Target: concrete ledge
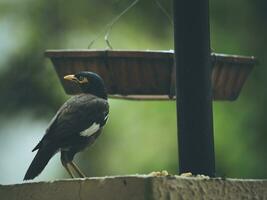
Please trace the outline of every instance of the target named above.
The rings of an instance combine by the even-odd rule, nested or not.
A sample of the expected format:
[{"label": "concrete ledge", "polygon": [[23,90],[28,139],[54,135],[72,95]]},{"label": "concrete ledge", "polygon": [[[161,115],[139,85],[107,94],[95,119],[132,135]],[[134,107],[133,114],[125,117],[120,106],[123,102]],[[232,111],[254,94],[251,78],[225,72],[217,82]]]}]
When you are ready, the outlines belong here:
[{"label": "concrete ledge", "polygon": [[218,199],[216,200],[225,199],[233,200],[246,199],[267,199],[267,180],[247,180],[229,179],[225,180],[219,179],[211,179],[207,177],[193,177],[167,176],[152,176],[146,175],[144,176],[129,176],[107,177],[67,180],[62,180],[50,182],[36,182],[13,185],[0,185],[0,199],[7,200],[87,200],[85,199],[94,200],[179,200]]}]

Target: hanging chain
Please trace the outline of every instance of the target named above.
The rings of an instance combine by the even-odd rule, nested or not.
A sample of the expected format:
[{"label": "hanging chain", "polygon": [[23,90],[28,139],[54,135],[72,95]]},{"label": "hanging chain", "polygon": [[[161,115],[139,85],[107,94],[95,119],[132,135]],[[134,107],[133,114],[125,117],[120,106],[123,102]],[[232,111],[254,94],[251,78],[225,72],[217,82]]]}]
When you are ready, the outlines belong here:
[{"label": "hanging chain", "polygon": [[88,46],[89,50],[90,49],[96,40],[101,36],[104,31],[105,33],[105,34],[104,38],[107,45],[109,49],[113,49],[112,48],[111,44],[109,40],[110,33],[114,24],[126,13],[132,8],[140,1],[138,0],[136,0],[132,2],[126,9],[113,19],[110,23],[106,25],[104,29],[95,37],[96,38],[92,40]]},{"label": "hanging chain", "polygon": [[169,21],[173,28],[173,19],[170,14],[162,5],[158,0],[154,0],[155,3],[163,13]]},{"label": "hanging chain", "polygon": [[[120,18],[132,8],[141,0],[135,0],[124,10],[117,16],[108,24],[105,27],[89,44],[88,47],[89,50],[95,42],[95,41],[99,39],[102,34],[105,33],[104,39],[108,47],[108,49],[113,49],[112,47],[109,39],[110,35],[112,29],[114,24],[119,21]],[[158,0],[154,0],[155,3],[163,13],[169,21],[171,25],[173,25],[173,21],[171,16],[169,13],[162,5]]]}]

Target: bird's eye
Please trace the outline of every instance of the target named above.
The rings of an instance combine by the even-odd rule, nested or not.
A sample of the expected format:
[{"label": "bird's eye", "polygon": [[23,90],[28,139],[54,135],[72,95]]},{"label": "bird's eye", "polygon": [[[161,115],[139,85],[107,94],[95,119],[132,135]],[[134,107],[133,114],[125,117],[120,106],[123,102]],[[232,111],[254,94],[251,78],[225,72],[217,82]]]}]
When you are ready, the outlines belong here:
[{"label": "bird's eye", "polygon": [[83,76],[79,76],[78,79],[79,81],[83,81],[84,79],[84,77]]}]

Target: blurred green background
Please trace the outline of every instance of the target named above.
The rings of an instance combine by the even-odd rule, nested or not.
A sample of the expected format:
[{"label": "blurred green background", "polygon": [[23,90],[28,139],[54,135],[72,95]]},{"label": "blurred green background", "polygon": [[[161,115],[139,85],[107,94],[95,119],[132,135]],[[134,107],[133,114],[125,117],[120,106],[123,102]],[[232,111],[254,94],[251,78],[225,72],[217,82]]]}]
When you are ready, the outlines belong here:
[{"label": "blurred green background", "polygon": [[[78,49],[86,48],[90,42],[104,27],[113,18],[121,12],[133,1],[125,0],[87,0],[71,1],[55,0],[51,1],[43,0],[0,0],[0,89],[1,93],[0,104],[0,184],[20,183],[35,153],[30,152],[44,133],[48,123],[59,107],[69,96],[65,95],[50,61],[43,56],[46,49]],[[211,44],[215,52],[256,56],[260,63],[254,69],[246,83],[238,100],[234,102],[214,102],[214,120],[217,176],[222,176],[244,178],[267,178],[267,158],[266,154],[267,146],[266,106],[267,100],[266,78],[267,72],[267,52],[266,48],[267,24],[267,1],[263,0],[224,0],[211,0],[210,4]],[[85,152],[77,155],[75,159],[88,176],[98,176],[148,173],[152,171],[166,170],[173,174],[177,173],[178,165],[177,156],[176,113],[175,102],[142,102],[115,100],[110,100],[111,115],[103,134],[94,145]],[[166,17],[153,1],[141,1],[116,23],[111,32],[110,39],[114,49],[149,49],[166,50],[173,49],[173,29]],[[58,153],[49,163],[44,171],[36,180],[51,180],[69,177],[60,162]],[[102,36],[92,48],[102,49],[107,47]],[[160,1],[172,16],[172,0]]]}]

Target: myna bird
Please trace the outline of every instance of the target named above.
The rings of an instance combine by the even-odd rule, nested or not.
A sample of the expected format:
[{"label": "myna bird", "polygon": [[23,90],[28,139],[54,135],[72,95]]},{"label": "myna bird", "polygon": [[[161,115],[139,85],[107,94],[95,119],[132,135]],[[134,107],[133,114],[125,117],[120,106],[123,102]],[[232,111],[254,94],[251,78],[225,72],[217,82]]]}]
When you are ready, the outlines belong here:
[{"label": "myna bird", "polygon": [[65,102],[58,111],[52,120],[42,139],[32,151],[38,150],[36,155],[26,173],[24,180],[32,179],[39,175],[45,167],[53,155],[60,151],[61,153],[61,162],[71,177],[74,178],[74,172],[81,177],[85,177],[85,176],[73,161],[75,154],[83,150],[94,142],[100,134],[104,125],[106,124],[108,118],[109,108],[106,89],[102,78],[96,74],[91,72],[80,72],[74,75],[68,75],[64,77],[64,79],[75,83],[80,87],[82,94],[74,96]]}]

